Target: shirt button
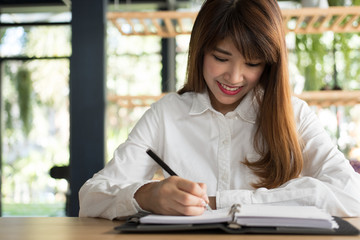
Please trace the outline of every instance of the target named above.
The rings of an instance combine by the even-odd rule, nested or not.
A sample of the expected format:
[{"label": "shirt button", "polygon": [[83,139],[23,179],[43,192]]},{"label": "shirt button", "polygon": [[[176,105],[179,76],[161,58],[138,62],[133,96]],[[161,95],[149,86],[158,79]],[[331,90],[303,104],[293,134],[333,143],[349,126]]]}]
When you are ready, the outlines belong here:
[{"label": "shirt button", "polygon": [[229,144],[228,143],[228,140],[224,140],[223,143],[225,145]]}]

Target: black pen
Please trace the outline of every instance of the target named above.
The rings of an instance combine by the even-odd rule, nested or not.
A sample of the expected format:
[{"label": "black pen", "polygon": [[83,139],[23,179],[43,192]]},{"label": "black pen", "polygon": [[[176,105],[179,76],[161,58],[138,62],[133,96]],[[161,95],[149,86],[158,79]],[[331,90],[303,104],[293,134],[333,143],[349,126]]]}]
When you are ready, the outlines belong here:
[{"label": "black pen", "polygon": [[[171,176],[178,176],[167,164],[150,149],[149,149],[145,152],[157,163]],[[209,203],[204,203],[206,204],[205,207],[207,210],[212,211],[211,207],[207,204]]]},{"label": "black pen", "polygon": [[171,176],[178,176],[165,162],[160,159],[160,157],[159,157],[150,149],[149,149],[145,152],[157,163]]}]

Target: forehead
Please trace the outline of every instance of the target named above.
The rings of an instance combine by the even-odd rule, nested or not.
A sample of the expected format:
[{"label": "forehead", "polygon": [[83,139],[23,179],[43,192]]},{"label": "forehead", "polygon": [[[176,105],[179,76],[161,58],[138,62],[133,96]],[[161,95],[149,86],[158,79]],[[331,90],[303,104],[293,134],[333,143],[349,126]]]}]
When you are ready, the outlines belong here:
[{"label": "forehead", "polygon": [[215,51],[228,55],[233,56],[241,56],[241,57],[246,59],[247,60],[257,60],[263,58],[257,54],[247,54],[246,56],[246,52],[242,51],[243,47],[242,46],[238,47],[234,44],[234,41],[229,37],[227,37],[217,42],[212,50]]},{"label": "forehead", "polygon": [[219,41],[215,44],[215,50],[218,49],[224,50],[226,51],[235,52],[233,51],[239,52],[239,51],[235,46],[232,40],[228,37]]}]

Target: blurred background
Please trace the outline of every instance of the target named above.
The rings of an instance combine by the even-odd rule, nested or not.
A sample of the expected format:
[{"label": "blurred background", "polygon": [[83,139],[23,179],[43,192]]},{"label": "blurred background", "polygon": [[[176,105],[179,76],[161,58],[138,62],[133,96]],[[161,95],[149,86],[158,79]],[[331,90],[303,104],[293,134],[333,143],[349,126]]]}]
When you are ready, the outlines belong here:
[{"label": "blurred background", "polygon": [[[189,38],[193,19],[201,4],[202,0],[116,1],[96,0],[92,1],[70,0],[0,0],[0,66],[1,127],[0,131],[1,175],[1,216],[76,216],[78,210],[77,191],[84,182],[110,160],[116,147],[126,139],[133,126],[150,105],[167,92],[175,91],[184,85]],[[282,9],[287,29],[286,39],[288,48],[291,83],[294,93],[308,102],[317,114],[335,143],[351,162],[355,169],[359,172],[360,150],[360,30],[359,1],[354,0],[278,1]],[[173,19],[168,22],[157,18],[160,28],[148,25],[152,23],[133,13],[156,13],[169,10],[179,12],[184,21],[180,24]],[[168,30],[163,34],[158,30],[172,23],[176,25],[172,31]],[[306,16],[297,13],[305,7],[309,8]],[[321,9],[322,14],[312,13],[312,8]],[[327,17],[334,7],[338,13]],[[323,26],[322,20],[328,21],[327,28]],[[316,27],[311,30],[306,28],[312,24]],[[100,105],[91,105],[92,101],[97,101]],[[347,13],[350,8],[357,11]],[[343,17],[338,11],[346,13]]]}]

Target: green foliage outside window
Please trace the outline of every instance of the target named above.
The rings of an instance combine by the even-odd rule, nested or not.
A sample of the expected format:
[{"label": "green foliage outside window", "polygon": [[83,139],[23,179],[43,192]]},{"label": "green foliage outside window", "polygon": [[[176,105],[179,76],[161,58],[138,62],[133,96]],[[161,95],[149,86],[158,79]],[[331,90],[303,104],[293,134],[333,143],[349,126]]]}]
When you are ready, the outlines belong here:
[{"label": "green foliage outside window", "polygon": [[64,215],[65,199],[65,194],[67,190],[67,180],[56,180],[51,178],[49,174],[50,168],[55,165],[66,165],[69,161],[69,153],[68,148],[69,132],[68,95],[69,62],[67,59],[51,60],[14,60],[10,57],[43,57],[70,56],[70,27],[33,27],[27,28],[17,27],[15,28],[2,28],[0,39],[1,57],[6,57],[2,62],[2,95],[3,106],[1,114],[2,118],[1,126],[2,138],[2,197],[2,206],[3,216],[22,216],[27,215],[44,216],[44,211],[40,211],[41,208],[47,209],[47,216],[55,216]]}]

